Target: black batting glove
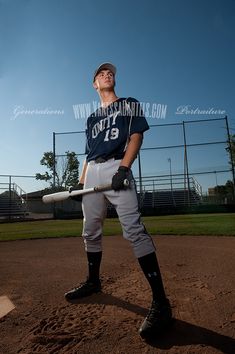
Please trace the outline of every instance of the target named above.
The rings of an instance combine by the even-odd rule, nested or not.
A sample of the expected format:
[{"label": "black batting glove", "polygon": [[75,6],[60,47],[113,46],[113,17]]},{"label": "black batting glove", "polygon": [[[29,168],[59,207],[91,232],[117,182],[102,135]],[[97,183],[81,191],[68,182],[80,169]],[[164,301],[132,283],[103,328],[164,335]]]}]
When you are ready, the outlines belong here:
[{"label": "black batting glove", "polygon": [[129,168],[124,166],[120,166],[117,171],[112,178],[112,183],[111,185],[113,190],[117,191],[120,190],[125,189],[124,181],[127,179],[129,172]]},{"label": "black batting glove", "polygon": [[[71,193],[73,191],[78,190],[82,190],[84,186],[84,184],[83,183],[79,183],[77,186],[73,187],[69,187],[69,193]],[[78,195],[76,196],[70,196],[70,197],[72,200],[81,202],[82,200],[82,195]]]}]

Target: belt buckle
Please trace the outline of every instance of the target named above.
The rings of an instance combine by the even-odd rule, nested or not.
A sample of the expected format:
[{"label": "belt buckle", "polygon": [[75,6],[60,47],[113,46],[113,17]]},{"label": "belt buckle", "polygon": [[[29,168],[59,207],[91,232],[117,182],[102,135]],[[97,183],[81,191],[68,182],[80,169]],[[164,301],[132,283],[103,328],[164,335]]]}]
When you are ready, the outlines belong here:
[{"label": "belt buckle", "polygon": [[95,159],[95,163],[103,163],[107,161],[107,160],[102,157],[99,157]]}]

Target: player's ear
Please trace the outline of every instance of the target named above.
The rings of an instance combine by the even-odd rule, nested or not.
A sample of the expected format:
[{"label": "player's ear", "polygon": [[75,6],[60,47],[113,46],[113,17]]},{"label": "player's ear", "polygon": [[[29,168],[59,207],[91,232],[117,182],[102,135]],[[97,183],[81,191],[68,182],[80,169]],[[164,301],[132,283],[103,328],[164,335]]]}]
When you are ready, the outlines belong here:
[{"label": "player's ear", "polygon": [[97,90],[98,88],[98,86],[95,80],[93,83],[93,87]]}]

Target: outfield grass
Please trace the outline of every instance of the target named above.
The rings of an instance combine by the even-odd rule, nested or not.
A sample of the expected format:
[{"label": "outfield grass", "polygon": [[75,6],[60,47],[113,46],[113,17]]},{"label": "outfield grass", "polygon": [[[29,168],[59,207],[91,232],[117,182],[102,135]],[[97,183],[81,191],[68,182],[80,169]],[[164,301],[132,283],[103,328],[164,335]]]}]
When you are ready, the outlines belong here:
[{"label": "outfield grass", "polygon": [[[161,235],[207,235],[230,236],[235,236],[235,214],[231,213],[223,214],[197,214],[179,215],[161,216],[143,217],[142,219],[147,229],[152,235],[156,234]],[[82,229],[82,220],[47,220],[43,221],[22,222],[12,223],[6,223],[0,224],[0,241],[11,240],[57,237],[61,237],[80,236]],[[117,235],[122,233],[122,231],[118,219],[106,219],[104,226],[104,235]]]}]

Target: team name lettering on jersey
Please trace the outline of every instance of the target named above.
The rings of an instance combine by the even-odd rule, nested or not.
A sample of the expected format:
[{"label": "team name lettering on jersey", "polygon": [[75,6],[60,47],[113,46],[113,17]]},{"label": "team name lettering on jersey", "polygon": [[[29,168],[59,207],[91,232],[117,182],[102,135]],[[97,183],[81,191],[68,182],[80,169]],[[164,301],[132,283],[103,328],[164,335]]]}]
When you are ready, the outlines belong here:
[{"label": "team name lettering on jersey", "polygon": [[108,129],[111,127],[109,126],[114,126],[116,123],[116,119],[120,112],[121,111],[116,111],[118,112],[112,113],[112,114],[108,116],[103,119],[102,119],[93,126],[92,131],[92,138],[96,138],[99,134],[101,132],[105,130],[103,129]]},{"label": "team name lettering on jersey", "polygon": [[122,156],[122,155],[126,149],[130,136],[135,133],[142,133],[149,129],[148,124],[143,114],[141,114],[136,109],[133,113],[132,103],[138,106],[139,102],[135,99],[130,97],[128,98],[120,98],[116,101],[108,106],[99,108],[88,117],[86,128],[86,148],[87,162],[94,161],[97,157],[101,157],[108,159],[112,156]]}]

